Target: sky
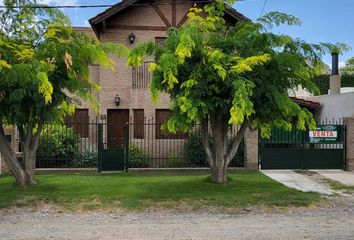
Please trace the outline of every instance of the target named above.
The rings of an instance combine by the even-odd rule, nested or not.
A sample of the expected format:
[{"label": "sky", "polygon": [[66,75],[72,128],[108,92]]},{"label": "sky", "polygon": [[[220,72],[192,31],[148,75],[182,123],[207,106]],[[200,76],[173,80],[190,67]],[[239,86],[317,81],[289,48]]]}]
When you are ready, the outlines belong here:
[{"label": "sky", "polygon": [[[298,37],[308,42],[316,43],[321,42],[329,42],[334,43],[339,42],[348,44],[353,49],[339,57],[342,66],[349,57],[354,57],[354,0],[243,0],[235,3],[234,8],[241,13],[254,21],[259,17],[262,12],[263,7],[266,2],[263,13],[264,14],[271,11],[277,11],[293,15],[301,19],[303,25],[299,26],[285,27],[285,26],[272,29],[273,32],[289,35],[296,38]],[[88,20],[104,10],[104,8],[93,9],[67,9],[63,11],[71,18],[74,26],[88,26]],[[44,3],[52,5],[84,5],[113,4],[117,3],[121,0],[42,0]],[[328,55],[323,58],[324,62],[331,66],[331,57]]]}]

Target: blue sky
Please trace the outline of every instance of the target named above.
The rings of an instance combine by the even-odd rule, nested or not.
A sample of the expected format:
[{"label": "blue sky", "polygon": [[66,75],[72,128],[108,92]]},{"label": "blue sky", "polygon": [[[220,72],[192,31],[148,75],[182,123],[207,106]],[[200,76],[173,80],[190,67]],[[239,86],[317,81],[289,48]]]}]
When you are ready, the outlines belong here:
[{"label": "blue sky", "polygon": [[[343,42],[354,48],[354,0],[267,0],[264,13],[271,11],[278,11],[294,15],[300,18],[302,22],[301,27],[280,27],[273,29],[273,32],[287,34],[293,37],[299,37],[309,42],[317,43],[318,42]],[[240,12],[254,21],[260,16],[265,0],[244,0],[236,3],[234,7]],[[74,25],[79,26],[84,26],[88,24],[87,20],[104,10],[101,8],[97,9],[76,9],[64,10],[72,20]],[[62,1],[56,0],[42,0],[49,3],[62,5],[67,4],[81,4],[85,5],[104,4],[113,4],[119,2],[118,0],[66,0]],[[354,56],[354,49],[340,56],[340,61],[344,62],[349,58]],[[325,56],[323,60],[328,64],[331,63],[330,56]]]}]

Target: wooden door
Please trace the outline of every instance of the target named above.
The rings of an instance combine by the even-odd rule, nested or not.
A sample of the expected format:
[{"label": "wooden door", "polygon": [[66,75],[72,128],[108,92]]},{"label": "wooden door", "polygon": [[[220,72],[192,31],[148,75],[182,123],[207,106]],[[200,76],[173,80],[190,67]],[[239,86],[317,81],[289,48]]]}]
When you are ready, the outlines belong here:
[{"label": "wooden door", "polygon": [[112,110],[108,110],[107,132],[108,142],[108,148],[111,149],[118,150],[122,150],[124,147],[124,128],[125,124],[129,122],[129,110],[113,109]]}]

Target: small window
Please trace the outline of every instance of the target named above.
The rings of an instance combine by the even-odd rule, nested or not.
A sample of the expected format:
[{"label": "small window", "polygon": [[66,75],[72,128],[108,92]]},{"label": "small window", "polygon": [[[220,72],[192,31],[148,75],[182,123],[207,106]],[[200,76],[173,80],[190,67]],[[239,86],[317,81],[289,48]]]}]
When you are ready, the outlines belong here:
[{"label": "small window", "polygon": [[138,109],[134,110],[134,138],[137,139],[144,139],[144,122],[145,124],[144,117],[144,110],[142,109]]},{"label": "small window", "polygon": [[184,139],[188,137],[188,133],[178,132],[175,134],[168,132],[168,130],[162,130],[161,128],[169,119],[171,115],[171,111],[166,109],[157,109],[156,112],[156,139]]},{"label": "small window", "polygon": [[151,72],[149,70],[149,64],[153,61],[149,61],[142,63],[141,66],[140,66],[136,68],[132,68],[132,89],[136,90],[137,89],[147,89],[151,81],[153,76]]},{"label": "small window", "polygon": [[163,44],[165,42],[166,38],[167,37],[155,37],[155,43],[158,44]]},{"label": "small window", "polygon": [[69,127],[73,128],[74,132],[85,138],[89,137],[89,113],[88,109],[76,109],[74,114],[72,116],[68,116],[66,119],[66,126]]}]

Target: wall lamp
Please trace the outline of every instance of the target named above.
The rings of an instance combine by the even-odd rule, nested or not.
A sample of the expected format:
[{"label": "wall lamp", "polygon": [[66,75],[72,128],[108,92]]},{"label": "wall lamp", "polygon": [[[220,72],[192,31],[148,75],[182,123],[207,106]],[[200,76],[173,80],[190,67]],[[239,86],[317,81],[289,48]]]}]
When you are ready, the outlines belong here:
[{"label": "wall lamp", "polygon": [[115,100],[116,107],[117,106],[119,106],[121,101],[121,99],[119,95],[117,95],[114,100]]},{"label": "wall lamp", "polygon": [[133,33],[131,33],[128,37],[128,39],[131,44],[134,43],[134,42],[136,38],[135,34]]}]

